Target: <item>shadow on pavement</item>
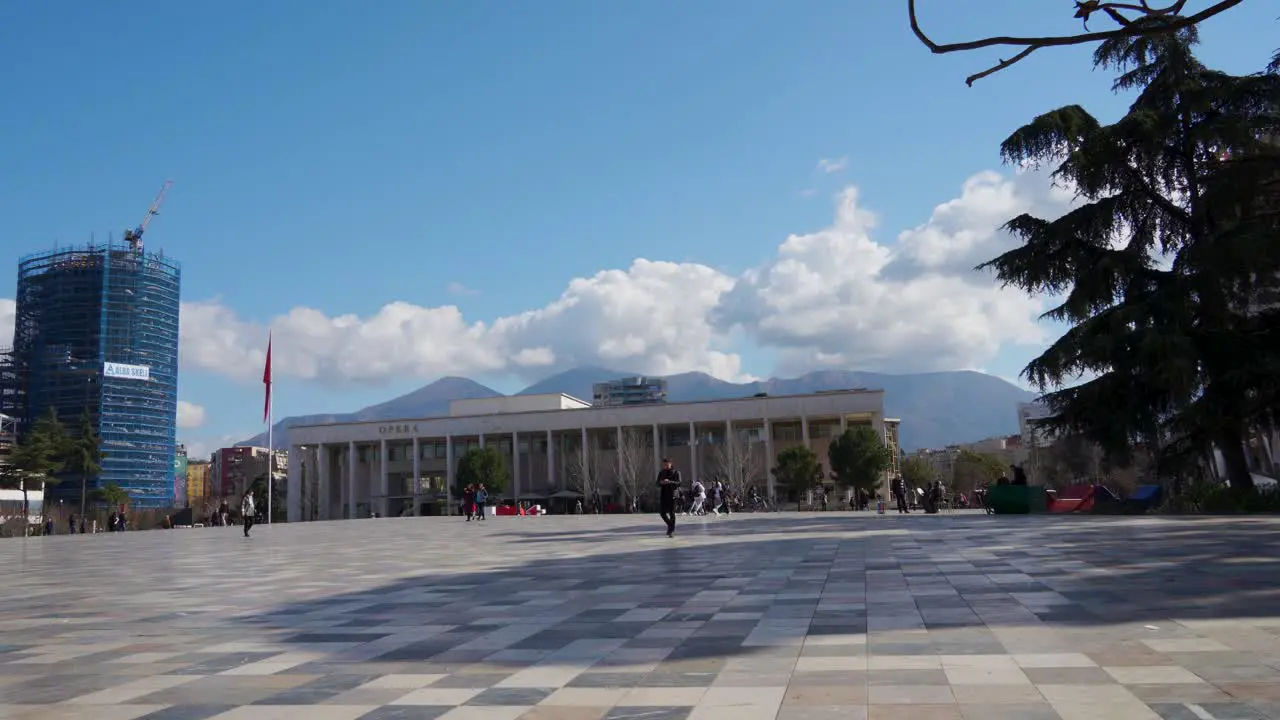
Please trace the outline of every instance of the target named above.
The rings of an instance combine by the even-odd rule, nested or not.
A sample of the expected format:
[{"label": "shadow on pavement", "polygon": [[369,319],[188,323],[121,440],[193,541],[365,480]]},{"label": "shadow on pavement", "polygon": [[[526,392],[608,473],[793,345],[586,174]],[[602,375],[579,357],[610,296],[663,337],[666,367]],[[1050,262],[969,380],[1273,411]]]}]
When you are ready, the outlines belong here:
[{"label": "shadow on pavement", "polygon": [[[1280,524],[1268,520],[1200,518],[993,517],[970,515],[893,518],[835,513],[821,517],[741,516],[729,520],[682,524],[683,536],[667,541],[657,524],[617,527],[606,518],[576,530],[502,528],[485,542],[511,552],[511,566],[476,572],[431,570],[374,587],[281,605],[272,611],[240,617],[273,643],[350,643],[325,663],[389,663],[518,665],[610,654],[627,647],[619,662],[632,663],[649,653],[665,667],[684,661],[748,654],[785,654],[805,636],[869,634],[868,652],[1004,653],[993,628],[1018,626],[1069,632],[1103,629],[1112,642],[1138,637],[1170,619],[1280,618]],[[620,544],[628,547],[614,552],[594,552],[597,545]]]}]

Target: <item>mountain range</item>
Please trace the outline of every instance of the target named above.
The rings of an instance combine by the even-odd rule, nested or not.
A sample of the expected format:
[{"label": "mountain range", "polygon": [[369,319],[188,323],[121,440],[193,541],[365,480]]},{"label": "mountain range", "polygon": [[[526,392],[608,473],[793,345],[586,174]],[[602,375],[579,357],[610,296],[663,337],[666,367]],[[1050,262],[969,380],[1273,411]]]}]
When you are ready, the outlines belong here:
[{"label": "mountain range", "polygon": [[[748,397],[762,392],[772,395],[804,394],[827,390],[862,388],[885,390],[885,416],[901,418],[900,443],[904,449],[935,448],[1018,432],[1016,405],[1033,400],[1037,396],[1000,378],[975,371],[958,371],[897,375],[852,371],[820,371],[789,379],[773,379],[740,384],[724,381],[698,371],[668,376],[668,400],[674,402]],[[444,377],[412,392],[354,412],[293,416],[278,421],[274,426],[274,443],[277,448],[288,448],[288,429],[292,426],[448,415],[450,400],[497,397],[503,394],[468,378]],[[563,393],[590,400],[594,383],[637,374],[596,367],[580,367],[554,375],[529,386],[517,394]],[[268,440],[265,432],[238,444],[264,446]]]}]

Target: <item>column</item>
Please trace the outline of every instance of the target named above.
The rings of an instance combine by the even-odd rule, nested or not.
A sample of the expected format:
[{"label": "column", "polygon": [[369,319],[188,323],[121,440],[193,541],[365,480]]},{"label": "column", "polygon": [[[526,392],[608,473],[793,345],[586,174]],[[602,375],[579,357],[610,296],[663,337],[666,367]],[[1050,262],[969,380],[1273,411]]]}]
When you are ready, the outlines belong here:
[{"label": "column", "polygon": [[378,505],[380,509],[379,511],[382,517],[386,517],[389,513],[389,483],[388,460],[388,442],[383,438],[380,442],[380,475],[379,490],[381,498]]},{"label": "column", "polygon": [[[581,450],[580,448],[581,467],[580,471],[589,476],[585,479],[591,481],[590,474],[594,469],[589,461],[591,455],[589,451],[588,440],[588,432],[585,426],[581,428]],[[589,503],[590,498],[584,496],[583,501],[585,507]],[[583,487],[591,487],[591,482],[586,482]]]},{"label": "column", "polygon": [[302,458],[303,452],[299,446],[290,446],[287,458],[288,465],[286,490],[287,496],[287,523],[300,522],[302,518],[302,483],[301,468],[303,464]]},{"label": "column", "polygon": [[808,450],[810,447],[809,428],[807,416],[801,415],[801,426],[803,446]]},{"label": "column", "polygon": [[[616,477],[620,480],[623,476],[624,470],[623,466],[625,460],[635,461],[635,458],[623,458],[623,429],[620,425],[616,426],[615,441],[615,467]],[[621,498],[627,502],[630,502],[631,498]],[[621,483],[615,483],[621,489]]]},{"label": "column", "polygon": [[728,442],[733,434],[733,426],[731,420],[725,420],[725,441]]},{"label": "column", "polygon": [[766,497],[771,503],[775,501],[775,478],[773,474],[773,469],[776,465],[776,457],[774,454],[771,422],[766,417],[763,421],[763,431],[765,439],[766,469],[765,467],[767,484]]},{"label": "column", "polygon": [[419,515],[421,502],[420,491],[420,443],[419,438],[415,437],[412,440],[412,471],[413,475],[411,481],[412,502],[413,504],[411,515],[415,517]]},{"label": "column", "polygon": [[[653,472],[656,474],[661,468],[661,438],[659,424],[652,424],[652,450]],[[646,480],[652,482],[652,477]]]},{"label": "column", "polygon": [[323,444],[318,444],[317,449],[318,483],[318,493],[319,497],[318,508],[318,515],[320,520],[329,520],[331,516],[330,450]]},{"label": "column", "polygon": [[357,497],[356,468],[357,470],[357,449],[355,441],[349,441],[348,446],[347,481],[347,498],[348,508],[347,515],[348,519],[356,519]]},{"label": "column", "polygon": [[478,444],[481,449],[485,448],[485,433],[480,433],[478,437]]},{"label": "column", "polygon": [[448,516],[452,515],[453,508],[452,497],[452,491],[455,481],[454,443],[452,435],[446,435],[446,502],[445,515]]},{"label": "column", "polygon": [[512,497],[518,507],[520,491],[520,455],[518,437],[518,432],[513,431],[511,435],[512,449]]},{"label": "column", "polygon": [[843,435],[848,429],[848,422],[846,414],[841,414],[840,419],[840,433]]},{"label": "column", "polygon": [[553,431],[547,429],[546,436],[548,479],[548,487],[553,493],[557,488],[557,472],[555,448]]},{"label": "column", "polygon": [[347,465],[345,459],[345,450],[340,444],[334,453],[334,477],[338,492],[337,505],[333,514],[333,519],[338,520],[343,519],[348,505],[348,489],[349,485],[346,479],[347,473]]},{"label": "column", "polygon": [[695,423],[688,423],[691,465],[690,469],[691,477],[691,483],[698,481],[698,441]]}]

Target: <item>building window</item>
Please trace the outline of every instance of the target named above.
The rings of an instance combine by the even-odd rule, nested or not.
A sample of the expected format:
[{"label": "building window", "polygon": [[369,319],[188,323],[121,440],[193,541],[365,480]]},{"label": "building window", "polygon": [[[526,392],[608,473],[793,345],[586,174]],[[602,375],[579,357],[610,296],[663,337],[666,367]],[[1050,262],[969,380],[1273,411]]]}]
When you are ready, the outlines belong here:
[{"label": "building window", "polygon": [[783,423],[773,423],[772,430],[774,440],[786,442],[795,442],[801,440],[801,423],[797,422],[787,422]]},{"label": "building window", "polygon": [[812,439],[818,439],[835,437],[841,433],[839,420],[821,420],[817,421],[811,420],[809,423],[809,437]]},{"label": "building window", "polygon": [[447,457],[448,449],[448,444],[444,442],[433,443],[434,459],[444,459]]},{"label": "building window", "polygon": [[689,445],[689,433],[687,428],[683,427],[671,428],[666,430],[666,441],[665,445],[668,447],[680,447]]},{"label": "building window", "polygon": [[521,440],[518,445],[519,449],[519,453],[522,455],[528,455],[530,451],[529,441],[525,440]]},{"label": "building window", "polygon": [[547,442],[545,438],[535,438],[532,443],[533,451],[532,449],[533,454],[547,454]]}]

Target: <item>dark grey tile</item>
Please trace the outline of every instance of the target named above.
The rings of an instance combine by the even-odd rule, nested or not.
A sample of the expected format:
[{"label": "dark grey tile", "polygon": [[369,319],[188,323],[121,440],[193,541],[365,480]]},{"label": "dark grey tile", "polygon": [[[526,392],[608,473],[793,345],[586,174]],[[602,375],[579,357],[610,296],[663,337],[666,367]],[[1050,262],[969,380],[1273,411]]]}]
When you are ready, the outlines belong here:
[{"label": "dark grey tile", "polygon": [[554,688],[491,688],[485,690],[467,702],[468,705],[534,706],[545,699],[554,692]]},{"label": "dark grey tile", "polygon": [[207,720],[216,716],[234,709],[237,705],[204,705],[194,704],[192,705],[174,705],[142,716],[139,720]]}]

